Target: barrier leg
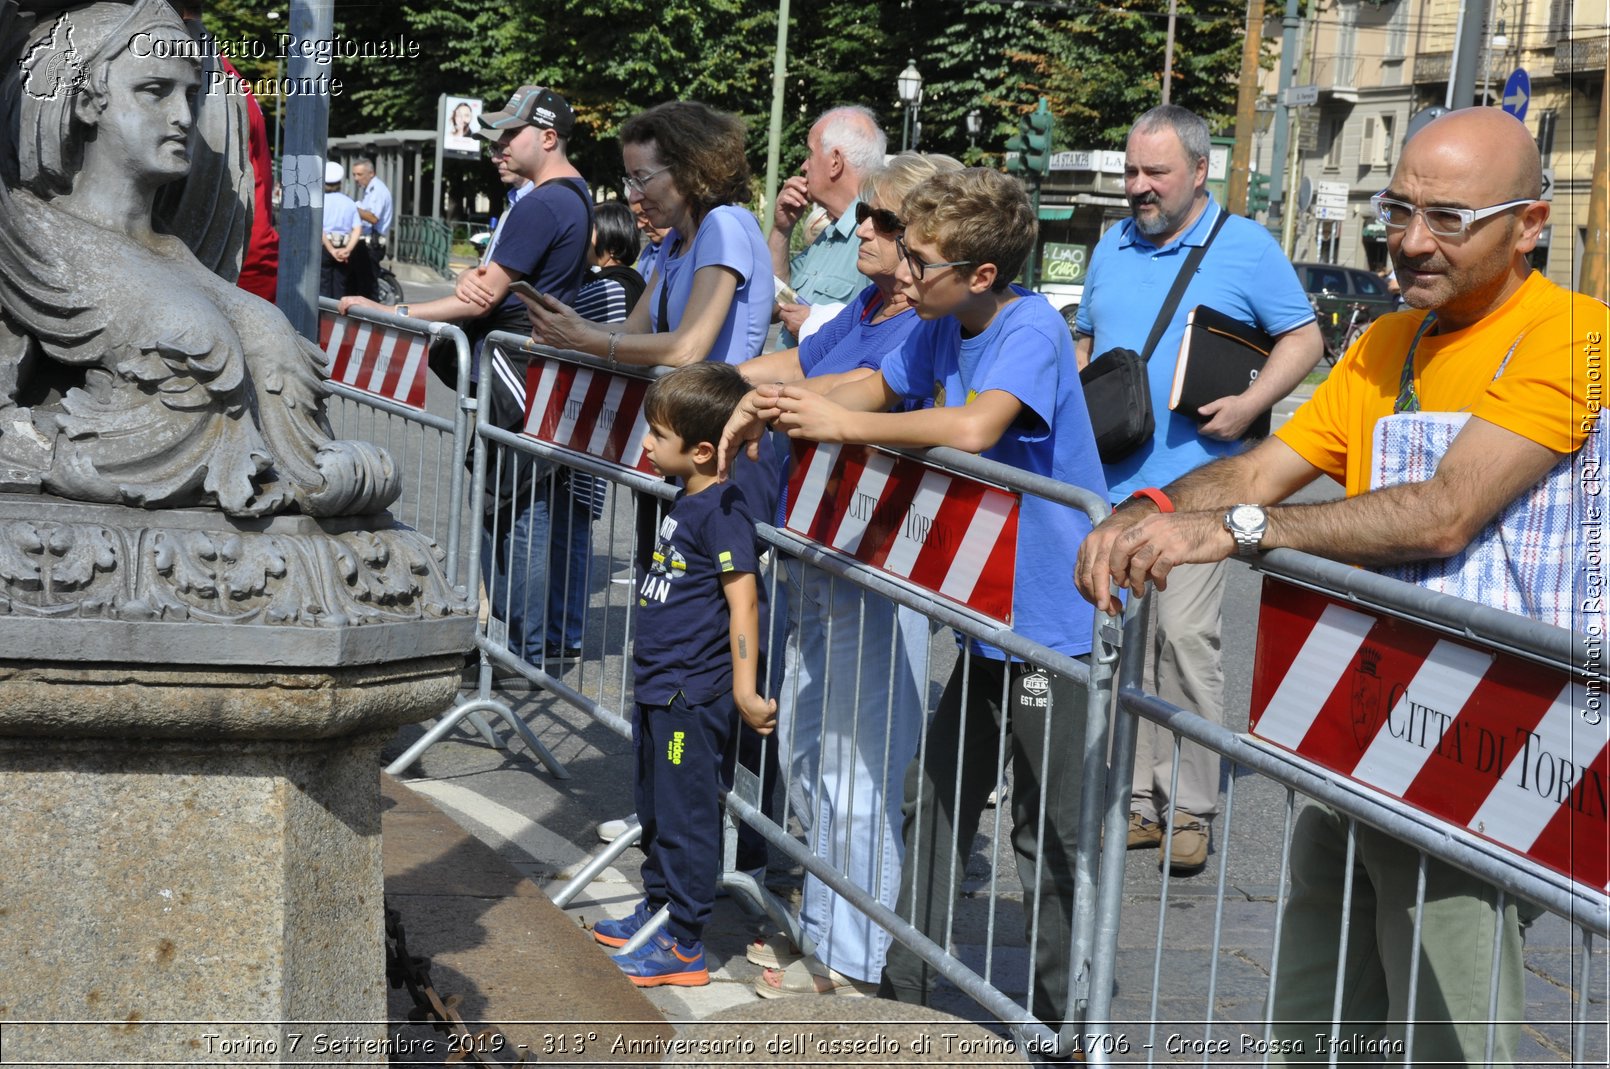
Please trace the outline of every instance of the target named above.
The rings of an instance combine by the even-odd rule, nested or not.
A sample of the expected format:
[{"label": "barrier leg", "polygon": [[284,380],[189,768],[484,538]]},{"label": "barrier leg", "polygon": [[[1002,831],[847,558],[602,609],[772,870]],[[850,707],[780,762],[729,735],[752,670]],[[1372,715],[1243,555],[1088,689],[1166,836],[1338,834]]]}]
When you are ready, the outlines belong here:
[{"label": "barrier leg", "polygon": [[606,868],[640,838],[642,831],[641,823],[634,819],[624,833],[602,847],[566,884],[549,898],[557,906],[564,908]]}]

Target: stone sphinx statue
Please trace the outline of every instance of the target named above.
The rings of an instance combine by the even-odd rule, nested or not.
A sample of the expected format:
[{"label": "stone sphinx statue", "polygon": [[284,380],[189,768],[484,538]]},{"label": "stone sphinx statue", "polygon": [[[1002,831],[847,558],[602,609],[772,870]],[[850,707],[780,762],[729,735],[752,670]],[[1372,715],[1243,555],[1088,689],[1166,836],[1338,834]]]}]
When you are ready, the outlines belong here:
[{"label": "stone sphinx statue", "polygon": [[[396,524],[384,509],[399,496],[400,482],[390,455],[368,442],[334,440],[323,410],[322,352],[296,333],[275,306],[232,285],[239,263],[245,145],[232,169],[193,168],[195,106],[218,113],[228,100],[207,98],[195,40],[167,0],[64,5],[57,0],[0,0],[0,629],[15,655],[56,656],[61,647],[25,621],[72,617],[119,621],[175,621],[326,628],[464,616],[468,609],[461,579],[444,575],[440,549],[425,535]],[[245,641],[240,658],[261,657],[263,648]]]},{"label": "stone sphinx statue", "polygon": [[156,216],[157,199],[191,174],[192,98],[202,89],[202,65],[191,35],[166,0],[96,3],[62,10],[45,0],[24,14],[13,0],[0,0],[0,340],[0,483],[9,490],[33,485],[63,498],[150,508],[210,506],[236,518],[296,512],[317,517],[377,513],[397,497],[400,486],[390,457],[369,443],[333,440],[322,409],[321,352],[295,332],[274,306],[241,290],[199,261],[190,247]]}]

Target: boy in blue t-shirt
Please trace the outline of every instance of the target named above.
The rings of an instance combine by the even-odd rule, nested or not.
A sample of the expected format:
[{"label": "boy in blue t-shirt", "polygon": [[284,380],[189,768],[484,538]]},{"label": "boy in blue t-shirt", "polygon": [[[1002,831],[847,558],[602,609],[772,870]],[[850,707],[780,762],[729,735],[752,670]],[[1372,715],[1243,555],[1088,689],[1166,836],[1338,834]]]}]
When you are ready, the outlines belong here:
[{"label": "boy in blue t-shirt", "polygon": [[593,937],[605,946],[622,947],[660,907],[669,904],[669,923],[637,951],[612,958],[637,986],[700,986],[709,982],[701,937],[713,907],[721,858],[721,795],[732,786],[729,752],[740,714],[760,734],[771,732],[777,705],[757,693],[759,625],[755,522],[737,485],[716,482],[716,446],[724,425],[749,387],[734,366],[706,361],[672,371],[656,381],[645,396],[645,452],[662,475],[683,480],[684,488],[662,520],[651,560],[640,568],[634,662],[635,809],[642,822],[644,900],[630,918],[597,923]]},{"label": "boy in blue t-shirt", "polygon": [[[793,436],[827,442],[871,443],[900,447],[951,446],[1084,488],[1104,499],[1106,491],[1066,323],[1044,298],[1012,284],[1037,236],[1036,219],[1023,184],[998,172],[975,168],[938,176],[909,195],[899,214],[906,222],[898,280],[922,321],[875,373],[820,396],[803,387],[772,389],[773,407],[758,412]],[[1074,890],[1073,861],[1086,707],[1084,687],[969,639],[936,709],[922,753],[906,780],[905,857],[896,912],[942,946],[966,857],[987,797],[997,784],[997,741],[1002,730],[1010,737],[1012,835],[1031,933],[1039,901],[1032,1013],[1055,1028],[1065,1015]],[[1017,550],[1013,631],[1068,656],[1089,655],[1093,620],[1073,587],[1071,565],[1091,525],[1081,512],[1024,494]],[[880,994],[925,1004],[936,974],[912,952],[897,942],[888,953]],[[931,401],[933,407],[890,412],[899,401]],[[951,812],[959,782],[961,804]]]}]

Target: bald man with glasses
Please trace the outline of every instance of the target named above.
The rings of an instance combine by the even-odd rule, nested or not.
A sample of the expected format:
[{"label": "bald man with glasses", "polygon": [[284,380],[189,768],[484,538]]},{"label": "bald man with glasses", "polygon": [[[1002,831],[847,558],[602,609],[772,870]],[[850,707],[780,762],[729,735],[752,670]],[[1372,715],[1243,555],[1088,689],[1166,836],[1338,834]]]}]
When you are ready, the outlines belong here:
[{"label": "bald man with glasses", "polygon": [[[1572,463],[1601,462],[1606,437],[1589,394],[1594,359],[1601,377],[1608,309],[1596,300],[1564,290],[1530,269],[1527,259],[1549,217],[1537,149],[1522,124],[1497,109],[1471,108],[1436,119],[1406,144],[1389,186],[1374,198],[1407,309],[1377,319],[1295,416],[1262,445],[1194,470],[1163,489],[1162,500],[1136,499],[1119,508],[1082,546],[1074,575],[1082,593],[1103,610],[1117,611],[1110,582],[1135,592],[1166,587],[1171,569],[1284,546],[1363,566],[1579,631],[1584,627],[1571,587],[1587,578],[1559,561],[1582,563],[1581,481],[1572,489]],[[1400,1062],[1407,1016],[1415,1014],[1411,1061],[1510,1064],[1523,1010],[1521,921],[1495,888],[1446,864],[1427,858],[1418,954],[1414,934],[1419,856],[1414,849],[1360,824],[1351,878],[1351,928],[1345,951],[1339,1034],[1390,1040]],[[1338,938],[1347,876],[1347,820],[1325,806],[1310,806],[1300,816],[1292,844],[1292,883],[1280,947],[1275,1036],[1295,1043],[1291,1061],[1315,1056],[1314,1033],[1329,1031],[1341,946]],[[1540,484],[1553,492],[1542,507],[1536,494],[1515,509],[1547,508],[1541,528],[1549,545],[1538,562],[1507,558],[1494,521]],[[1323,474],[1346,486],[1346,499],[1307,505],[1276,505]],[[1469,568],[1498,558],[1515,577],[1505,589],[1472,589]],[[1466,414],[1448,442],[1414,429],[1423,412],[1450,426],[1448,413]],[[1501,945],[1492,1056],[1486,1054],[1495,938]],[[1428,480],[1407,482],[1406,449],[1435,472]],[[1408,989],[1418,957],[1418,989]]]}]

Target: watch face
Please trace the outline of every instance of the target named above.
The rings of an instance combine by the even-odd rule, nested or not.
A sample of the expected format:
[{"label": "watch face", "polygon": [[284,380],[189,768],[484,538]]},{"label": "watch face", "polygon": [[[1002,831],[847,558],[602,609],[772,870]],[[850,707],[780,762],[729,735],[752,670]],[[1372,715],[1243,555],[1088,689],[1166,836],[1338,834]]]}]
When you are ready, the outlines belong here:
[{"label": "watch face", "polygon": [[1263,511],[1260,507],[1253,505],[1238,505],[1230,512],[1230,519],[1233,526],[1245,530],[1255,530],[1263,524]]}]

